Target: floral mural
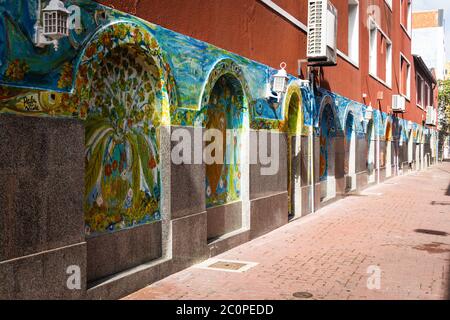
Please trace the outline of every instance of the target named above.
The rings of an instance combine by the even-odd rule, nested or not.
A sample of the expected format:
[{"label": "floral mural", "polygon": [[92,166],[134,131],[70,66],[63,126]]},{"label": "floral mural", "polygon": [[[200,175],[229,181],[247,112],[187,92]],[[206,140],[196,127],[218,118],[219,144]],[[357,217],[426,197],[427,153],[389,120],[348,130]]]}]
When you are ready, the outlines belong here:
[{"label": "floral mural", "polygon": [[134,49],[126,47],[117,47],[101,57],[93,71],[86,70],[88,83],[81,84],[87,89],[80,98],[80,103],[87,106],[86,137],[85,216],[87,234],[117,230],[160,219],[160,199],[159,154],[159,132],[161,100],[157,93],[160,89],[158,71],[155,65],[148,65],[144,58],[138,55]]},{"label": "floral mural", "polygon": [[[80,116],[85,118],[86,167],[85,180],[85,212],[86,234],[90,235],[127,228],[161,219],[160,207],[161,191],[159,160],[159,129],[163,121],[164,109],[167,104],[167,93],[163,85],[165,83],[158,46],[150,37],[139,30],[124,26],[118,25],[98,35],[99,41],[94,42],[86,50],[76,81],[76,91],[72,98],[80,107]],[[148,43],[150,51],[146,52],[141,49],[142,43]],[[134,41],[125,38],[132,36]]]}]

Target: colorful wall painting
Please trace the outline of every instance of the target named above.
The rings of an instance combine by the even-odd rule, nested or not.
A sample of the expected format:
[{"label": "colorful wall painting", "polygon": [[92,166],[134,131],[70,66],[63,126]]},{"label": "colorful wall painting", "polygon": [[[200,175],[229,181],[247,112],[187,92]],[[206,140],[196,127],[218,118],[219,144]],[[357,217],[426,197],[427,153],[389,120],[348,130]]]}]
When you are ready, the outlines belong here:
[{"label": "colorful wall painting", "polygon": [[86,109],[85,135],[86,151],[85,199],[86,235],[93,235],[107,231],[114,231],[161,219],[160,204],[161,191],[159,163],[159,129],[161,118],[160,73],[155,63],[150,63],[147,57],[140,55],[135,47],[119,46],[109,50],[97,60],[85,64],[83,68],[83,83],[79,83],[82,93],[79,97],[79,104]]},{"label": "colorful wall painting", "polygon": [[351,157],[355,156],[354,152],[357,150],[352,150],[351,146],[352,142],[353,135],[355,134],[355,121],[354,116],[352,112],[348,112],[345,124],[344,146],[346,155],[344,159],[344,172],[347,174],[352,173],[350,169],[350,167]]},{"label": "colorful wall painting", "polygon": [[207,208],[225,204],[240,199],[241,181],[240,159],[241,141],[241,137],[244,113],[245,111],[243,97],[243,92],[239,81],[231,75],[222,75],[216,82],[209,96],[209,102],[206,108],[206,129],[216,129],[222,132],[223,140],[223,159],[222,163],[206,164],[206,204]]},{"label": "colorful wall painting", "polygon": [[[60,40],[58,52],[51,46],[40,48],[34,47],[33,40],[37,1],[25,0],[2,0],[0,4],[0,113],[6,113],[35,116],[78,118],[86,122],[86,135],[87,187],[85,204],[87,233],[92,235],[121,229],[160,219],[159,204],[161,193],[159,179],[159,126],[174,125],[201,127],[218,125],[211,108],[219,106],[241,110],[234,115],[218,112],[227,122],[225,126],[239,130],[247,120],[252,129],[269,130],[307,135],[310,126],[314,127],[316,135],[321,135],[321,180],[327,175],[327,142],[332,136],[343,135],[345,116],[351,109],[355,119],[360,119],[367,106],[320,88],[315,93],[306,87],[298,88],[295,77],[289,76],[289,89],[285,99],[294,92],[301,97],[297,117],[290,117],[287,107],[277,106],[265,97],[266,84],[271,82],[277,70],[203,42],[169,30],[89,0],[65,0],[65,6],[79,6],[81,15],[81,28],[71,30],[69,37]],[[216,187],[215,198],[209,197],[209,206],[239,199],[240,180],[238,167],[223,168],[215,176],[211,173],[210,178]],[[375,134],[383,140],[387,114],[374,110]],[[230,84],[215,90],[216,80],[226,73],[237,79],[242,89],[235,91],[236,85]],[[322,99],[330,99],[333,110],[327,116],[332,122],[320,121]],[[225,149],[238,157],[240,138],[239,133],[236,139],[227,140]],[[413,124],[414,139],[418,142],[424,141],[423,125]],[[364,129],[360,121],[355,121],[355,131],[358,137],[364,137]],[[407,121],[398,118],[399,126],[407,127]],[[226,187],[219,197],[216,191]],[[123,92],[124,96],[116,97],[117,92]],[[137,88],[141,83],[145,90]]]},{"label": "colorful wall painting", "polygon": [[329,154],[332,149],[333,138],[337,137],[336,136],[336,123],[334,114],[331,105],[327,105],[323,108],[320,124],[320,169],[319,173],[320,181],[326,180],[328,176],[330,164],[329,163]]}]

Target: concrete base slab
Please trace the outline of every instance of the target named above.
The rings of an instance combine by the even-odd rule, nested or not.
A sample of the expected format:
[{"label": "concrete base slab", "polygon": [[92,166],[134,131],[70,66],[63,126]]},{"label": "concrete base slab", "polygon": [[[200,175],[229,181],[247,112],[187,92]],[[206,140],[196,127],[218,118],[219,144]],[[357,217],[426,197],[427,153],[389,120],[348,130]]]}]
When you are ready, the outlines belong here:
[{"label": "concrete base slab", "polygon": [[[40,253],[0,262],[0,299],[28,299],[82,299],[86,290],[86,242],[41,252]],[[68,283],[76,285],[77,283],[76,279],[72,282],[69,277],[78,273],[75,268],[79,270],[80,290],[75,287],[68,288]]]},{"label": "concrete base slab", "polygon": [[239,201],[228,204],[207,209],[207,239],[213,241],[218,238],[226,234],[237,230],[242,227],[242,203],[243,202]]},{"label": "concrete base slab", "polygon": [[251,217],[250,221],[251,227],[251,238],[255,238],[271,231],[283,225],[288,223],[288,192],[283,192],[283,193],[261,198],[251,200],[250,206],[251,208]]},{"label": "concrete base slab", "polygon": [[87,239],[87,251],[88,255],[87,266],[87,272],[88,282],[94,281],[134,267],[143,263],[151,261],[161,257],[162,253],[162,231],[161,222],[159,221],[154,223],[140,226],[130,229]]}]

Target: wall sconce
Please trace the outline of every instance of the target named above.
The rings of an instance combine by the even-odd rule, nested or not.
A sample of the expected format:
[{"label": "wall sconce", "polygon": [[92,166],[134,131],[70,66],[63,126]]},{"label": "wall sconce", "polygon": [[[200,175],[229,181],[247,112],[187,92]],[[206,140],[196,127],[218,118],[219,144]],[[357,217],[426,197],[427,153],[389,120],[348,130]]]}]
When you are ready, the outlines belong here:
[{"label": "wall sconce", "polygon": [[364,116],[364,120],[368,122],[371,120],[372,120],[373,116],[373,108],[370,106],[368,106],[365,112]]},{"label": "wall sconce", "polygon": [[413,125],[412,121],[408,121],[408,131],[411,131],[413,129]]},{"label": "wall sconce", "polygon": [[280,64],[280,69],[274,77],[272,91],[276,92],[279,96],[287,91],[288,78],[287,73],[285,69],[287,65],[286,65],[285,61]]},{"label": "wall sconce", "polygon": [[368,127],[367,127],[370,120],[372,120],[373,110],[371,106],[370,105],[362,115],[361,113],[360,120],[360,121],[363,127],[364,133],[367,133],[368,131]]},{"label": "wall sconce", "polygon": [[287,73],[285,69],[287,65],[285,64],[287,63],[283,62],[279,65],[281,69],[273,76],[273,82],[271,87],[269,83],[267,86],[266,92],[267,90],[266,97],[268,98],[272,98],[276,99],[278,103],[280,102],[282,94],[286,93],[287,90],[288,80],[289,79]]},{"label": "wall sconce", "polygon": [[[34,42],[36,46],[42,48],[52,43],[56,52],[58,49],[58,40],[69,35],[69,30],[68,21],[70,12],[65,7],[64,3],[59,0],[50,0],[49,5],[42,10],[41,7],[41,0],[38,0],[37,20],[35,26],[35,33]],[[41,13],[42,15],[43,24],[41,26]]]}]

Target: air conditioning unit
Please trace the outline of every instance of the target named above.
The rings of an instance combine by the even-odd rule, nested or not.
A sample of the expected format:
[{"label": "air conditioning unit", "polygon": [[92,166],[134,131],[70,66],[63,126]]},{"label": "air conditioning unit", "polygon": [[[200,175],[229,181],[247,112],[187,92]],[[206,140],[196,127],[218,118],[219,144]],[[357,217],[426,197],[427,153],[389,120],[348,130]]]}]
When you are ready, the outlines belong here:
[{"label": "air conditioning unit", "polygon": [[393,95],[392,98],[392,111],[395,112],[405,112],[406,110],[406,98],[400,95]]},{"label": "air conditioning unit", "polygon": [[426,111],[427,109],[426,124],[432,126],[436,126],[437,122],[436,118],[437,114],[437,113],[436,109],[432,106],[427,106]]},{"label": "air conditioning unit", "polygon": [[337,64],[337,9],[327,0],[308,0],[308,26],[307,49],[307,54],[308,62],[312,65],[317,65],[324,66]]}]

